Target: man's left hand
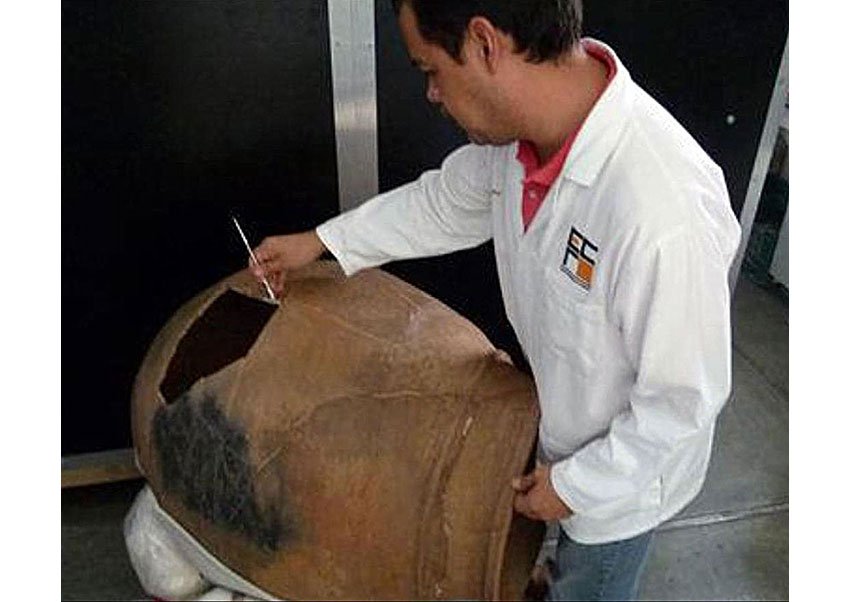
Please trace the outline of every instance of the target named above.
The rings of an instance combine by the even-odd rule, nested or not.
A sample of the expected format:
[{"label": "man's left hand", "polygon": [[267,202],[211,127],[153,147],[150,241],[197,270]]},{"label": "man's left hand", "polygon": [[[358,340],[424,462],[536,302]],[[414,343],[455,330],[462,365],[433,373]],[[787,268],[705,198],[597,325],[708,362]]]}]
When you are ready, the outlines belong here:
[{"label": "man's left hand", "polygon": [[516,493],[514,504],[515,511],[534,520],[549,521],[563,519],[568,517],[573,513],[559,497],[551,483],[550,476],[550,467],[546,465],[538,465],[532,473],[513,479],[512,486]]}]

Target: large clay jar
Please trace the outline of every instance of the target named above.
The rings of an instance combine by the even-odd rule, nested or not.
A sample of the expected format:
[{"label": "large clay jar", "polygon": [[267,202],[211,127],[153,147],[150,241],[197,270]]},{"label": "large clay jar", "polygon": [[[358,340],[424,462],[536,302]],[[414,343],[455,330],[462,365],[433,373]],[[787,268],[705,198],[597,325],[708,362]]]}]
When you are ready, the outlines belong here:
[{"label": "large clay jar", "polygon": [[336,264],[322,261],[289,277],[287,294],[279,306],[263,301],[261,291],[244,270],[215,285],[182,306],[153,341],[140,369],[133,392],[133,434],[139,464],[161,507],[210,553],[241,576],[271,594],[284,599],[520,599],[544,536],[543,526],[513,513],[511,479],[525,471],[533,455],[538,418],[533,384],[467,320],[429,296],[383,271],[370,270],[346,279]]}]

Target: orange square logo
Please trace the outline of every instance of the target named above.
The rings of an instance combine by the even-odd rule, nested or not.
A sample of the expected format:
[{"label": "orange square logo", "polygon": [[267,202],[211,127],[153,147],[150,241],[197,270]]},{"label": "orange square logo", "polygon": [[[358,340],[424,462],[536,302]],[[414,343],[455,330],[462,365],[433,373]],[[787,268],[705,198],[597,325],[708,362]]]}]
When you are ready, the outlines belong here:
[{"label": "orange square logo", "polygon": [[586,237],[572,226],[570,233],[564,258],[560,269],[580,286],[586,290],[591,288],[598,250],[597,246],[590,242]]}]

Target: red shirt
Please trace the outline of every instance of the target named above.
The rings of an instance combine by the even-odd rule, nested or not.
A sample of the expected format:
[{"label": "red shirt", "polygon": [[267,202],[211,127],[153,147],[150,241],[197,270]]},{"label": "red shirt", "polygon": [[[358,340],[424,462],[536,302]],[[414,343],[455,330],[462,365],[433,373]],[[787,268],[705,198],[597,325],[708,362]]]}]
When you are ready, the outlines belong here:
[{"label": "red shirt", "polygon": [[[519,142],[516,158],[524,167],[525,175],[523,182],[522,212],[524,228],[526,230],[537,212],[553,183],[561,171],[571,148],[581,128],[580,125],[573,134],[569,136],[557,153],[550,158],[546,164],[541,166],[537,151],[533,143],[523,140]],[[607,76],[609,84],[616,74],[616,64],[614,60],[602,47],[587,41],[582,41],[585,51],[594,58],[604,63],[608,71]]]}]

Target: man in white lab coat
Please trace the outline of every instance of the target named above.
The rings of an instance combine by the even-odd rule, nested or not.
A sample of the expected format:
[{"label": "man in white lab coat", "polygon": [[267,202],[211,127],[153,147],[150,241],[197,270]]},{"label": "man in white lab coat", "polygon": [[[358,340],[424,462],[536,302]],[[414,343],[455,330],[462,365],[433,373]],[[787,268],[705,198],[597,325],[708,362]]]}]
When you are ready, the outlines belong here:
[{"label": "man in white lab coat", "polygon": [[306,233],[267,238],[256,250],[255,276],[267,276],[278,291],[284,288],[286,271],[307,264],[329,249],[347,274],[394,260],[442,254],[493,241],[506,312],[532,368],[540,403],[540,463],[535,471],[514,480],[516,511],[538,520],[559,522],[561,527],[550,599],[634,599],[653,530],[682,509],[700,491],[707,469],[716,418],[730,391],[731,358],[728,271],[740,238],[721,170],[667,112],[634,83],[611,47],[581,36],[580,0],[394,0],[401,32],[412,61],[427,76],[427,98],[466,131],[471,142],[448,155],[440,169],[426,172],[416,181],[382,194]]}]

